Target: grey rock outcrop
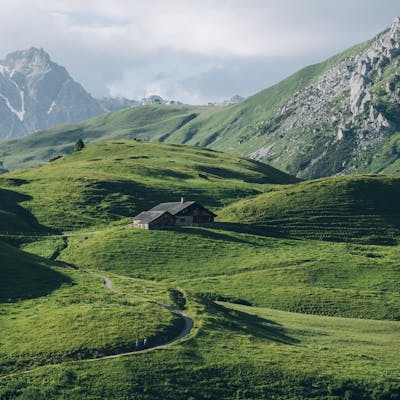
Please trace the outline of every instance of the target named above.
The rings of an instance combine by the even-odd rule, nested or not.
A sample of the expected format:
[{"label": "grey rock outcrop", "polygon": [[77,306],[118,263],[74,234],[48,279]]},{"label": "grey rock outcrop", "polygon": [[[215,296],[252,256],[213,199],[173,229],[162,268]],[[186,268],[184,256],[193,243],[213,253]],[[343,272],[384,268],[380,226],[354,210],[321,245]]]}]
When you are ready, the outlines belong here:
[{"label": "grey rock outcrop", "polygon": [[161,105],[182,105],[183,103],[179,102],[181,101],[173,100],[166,100],[161,97],[162,96],[156,95],[152,95],[148,97],[142,99],[140,103],[142,105],[152,105],[156,104]]},{"label": "grey rock outcrop", "polygon": [[[259,122],[255,128],[257,136],[265,138],[265,145],[250,154],[250,157],[273,164],[301,177],[313,177],[339,173],[351,172],[355,167],[355,159],[360,158],[360,154],[379,145],[388,135],[400,129],[400,18],[396,18],[392,25],[372,40],[346,53],[350,55],[344,57],[323,72],[316,81],[295,93],[284,105],[279,108],[270,120]],[[335,164],[330,169],[328,163]]]}]

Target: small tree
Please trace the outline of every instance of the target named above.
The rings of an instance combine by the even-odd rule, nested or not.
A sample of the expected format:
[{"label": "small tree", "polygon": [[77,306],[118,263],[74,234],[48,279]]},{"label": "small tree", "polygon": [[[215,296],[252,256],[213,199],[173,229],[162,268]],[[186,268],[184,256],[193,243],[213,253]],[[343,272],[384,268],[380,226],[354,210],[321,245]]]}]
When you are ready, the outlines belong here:
[{"label": "small tree", "polygon": [[74,146],[74,151],[77,152],[82,150],[85,146],[85,145],[82,139],[81,138],[77,140]]}]

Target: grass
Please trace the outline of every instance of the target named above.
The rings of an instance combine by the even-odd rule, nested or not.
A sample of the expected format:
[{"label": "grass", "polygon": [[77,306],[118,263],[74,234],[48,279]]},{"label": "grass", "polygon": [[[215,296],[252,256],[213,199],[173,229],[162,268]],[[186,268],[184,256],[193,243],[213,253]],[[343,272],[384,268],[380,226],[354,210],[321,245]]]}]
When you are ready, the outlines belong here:
[{"label": "grass", "polygon": [[13,303],[20,300],[41,297],[51,292],[65,284],[71,283],[70,277],[64,274],[61,269],[55,270],[51,268],[55,265],[50,261],[28,253],[24,253],[17,249],[4,243],[0,242],[0,271],[1,275],[0,284],[0,302],[8,302]]},{"label": "grass", "polygon": [[370,399],[396,399],[400,383],[397,367],[399,356],[397,350],[399,343],[399,322],[367,321],[302,315],[273,310],[226,304],[203,304],[194,302],[194,306],[197,310],[197,319],[202,324],[198,334],[188,341],[168,349],[119,360],[107,360],[90,363],[79,362],[61,365],[56,368],[43,367],[26,376],[13,376],[3,383],[0,390],[2,398],[24,398],[47,399],[51,398],[86,399],[106,398],[121,399],[131,398],[150,399],[265,399],[312,399],[337,400],[347,398]]},{"label": "grass", "polygon": [[[161,231],[148,231],[130,228],[116,227],[86,237],[72,237],[68,239],[68,246],[60,252],[59,259],[88,268],[109,271],[125,276],[165,283],[211,299],[221,299],[311,314],[382,319],[400,319],[400,298],[398,294],[399,281],[398,246],[383,246],[287,239],[262,235],[252,232],[240,232],[237,225],[221,225],[219,229],[183,228]],[[26,250],[39,252],[51,247],[51,241],[46,240],[44,246],[36,243],[25,245]]]},{"label": "grass", "polygon": [[229,206],[219,212],[220,219],[224,221],[240,222],[261,227],[265,231],[287,234],[295,237],[331,240],[368,242],[373,243],[395,243],[400,231],[400,204],[398,200],[400,193],[400,180],[395,176],[373,176],[367,175],[329,178],[305,182],[291,187],[260,195],[254,198],[244,200]]},{"label": "grass", "polygon": [[180,331],[182,324],[181,319],[150,301],[170,301],[168,287],[131,280],[129,289],[124,282],[124,277],[114,279],[117,288],[121,285],[122,294],[114,293],[105,288],[99,278],[61,264],[45,260],[0,243],[1,264],[0,269],[2,278],[0,282],[0,369],[2,373],[17,371],[25,368],[39,365],[99,356],[133,350],[135,339],[147,337],[152,344],[162,343],[168,338],[173,338]]},{"label": "grass", "polygon": [[[0,231],[5,232],[13,232],[42,231],[46,230],[37,221],[35,217],[19,204],[33,199],[30,196],[19,193],[17,191],[6,189],[0,189]],[[18,181],[10,181],[10,183],[18,186],[22,182]]]},{"label": "grass", "polygon": [[[0,242],[0,399],[100,399],[180,400],[220,399],[224,400],[299,399],[334,400],[348,399],[399,400],[400,386],[399,364],[400,298],[398,227],[398,179],[394,177],[354,176],[295,183],[293,179],[261,164],[209,150],[164,144],[116,141],[95,145],[35,170],[17,171],[1,176],[2,197],[0,209],[7,217],[0,220],[11,233],[2,237],[14,246]],[[186,227],[151,231],[129,228],[127,217],[160,201],[178,198],[182,193],[217,211],[220,220],[212,228]],[[148,337],[153,345],[172,339],[182,328],[182,319],[154,303],[159,301],[185,310],[195,321],[194,329],[185,340],[155,351],[114,359],[86,361],[90,358],[132,350],[136,338]],[[111,292],[92,271],[109,277],[119,292]],[[80,230],[47,237],[44,233],[75,228]],[[19,238],[13,223],[27,234]],[[18,372],[33,369],[28,375]]]},{"label": "grass", "polygon": [[181,128],[200,114],[214,112],[212,108],[204,107],[147,105],[147,106],[130,108],[99,116],[77,124],[68,124],[55,127],[45,131],[35,133],[22,138],[5,141],[1,142],[0,159],[6,169],[26,168],[35,167],[47,162],[54,157],[71,153],[75,142],[82,137],[87,145],[106,140],[135,139],[149,140],[150,138],[162,141],[172,132]]},{"label": "grass", "polygon": [[[86,228],[106,224],[124,217],[131,217],[163,201],[178,201],[182,196],[199,201],[207,207],[214,209],[244,197],[259,193],[276,184],[296,182],[296,179],[264,164],[235,156],[209,150],[184,146],[132,141],[113,141],[91,146],[37,169],[11,172],[0,177],[0,185],[8,196],[4,202],[12,203],[12,210],[18,209],[27,225],[30,220],[37,220],[36,225],[50,229],[61,231]],[[35,225],[33,223],[25,227],[25,232],[35,230]],[[8,230],[12,222],[3,222],[4,230]],[[8,217],[11,221],[18,211]]]}]

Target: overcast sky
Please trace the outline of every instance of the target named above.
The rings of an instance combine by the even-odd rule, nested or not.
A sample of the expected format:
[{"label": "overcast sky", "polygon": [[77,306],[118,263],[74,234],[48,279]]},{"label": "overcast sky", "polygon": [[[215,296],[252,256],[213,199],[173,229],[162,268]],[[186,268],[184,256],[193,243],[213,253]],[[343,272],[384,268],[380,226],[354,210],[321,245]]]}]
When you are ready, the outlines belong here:
[{"label": "overcast sky", "polygon": [[276,82],[306,65],[318,62],[352,45],[370,38],[390,24],[400,13],[400,0],[0,0],[0,59],[11,51],[33,47],[42,47],[49,52],[53,60],[65,66],[73,77],[95,96],[116,95],[139,99],[153,94],[194,104],[223,100],[235,94],[250,95]]}]

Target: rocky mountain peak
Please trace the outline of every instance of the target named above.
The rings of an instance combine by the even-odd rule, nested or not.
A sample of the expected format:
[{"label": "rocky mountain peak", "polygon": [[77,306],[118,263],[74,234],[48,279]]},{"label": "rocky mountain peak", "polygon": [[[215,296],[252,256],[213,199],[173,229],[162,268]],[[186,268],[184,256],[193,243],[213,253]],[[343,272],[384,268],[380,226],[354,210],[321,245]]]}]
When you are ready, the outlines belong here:
[{"label": "rocky mountain peak", "polygon": [[19,59],[23,59],[27,61],[27,62],[34,63],[36,59],[37,60],[43,60],[48,62],[50,61],[50,57],[48,53],[42,48],[31,47],[31,48],[24,50],[18,50],[8,54],[6,57],[6,61],[13,62]]},{"label": "rocky mountain peak", "polygon": [[374,81],[374,77],[382,77],[383,71],[400,53],[400,18],[396,18],[392,25],[385,31],[375,39],[369,48],[354,59],[356,66],[350,81],[351,95],[351,110],[354,117],[356,117],[365,111],[365,106],[371,103],[372,95],[371,90]]},{"label": "rocky mountain peak", "polygon": [[38,49],[34,47],[27,50],[17,51],[8,54],[3,62],[3,66],[4,65],[9,69],[10,73],[20,72],[24,74],[35,72],[37,73],[50,70],[52,67],[50,57],[48,53],[42,49]]},{"label": "rocky mountain peak", "polygon": [[398,16],[398,18],[397,16],[391,26],[391,30],[394,32],[395,31],[399,31],[400,29],[400,16]]},{"label": "rocky mountain peak", "polygon": [[49,54],[43,49],[32,47],[26,50],[15,51],[7,55],[5,59],[0,62],[0,138],[18,136],[67,122],[77,122],[94,116],[103,113],[103,109],[97,101],[84,90],[82,86],[73,80],[65,68],[51,61]]}]

